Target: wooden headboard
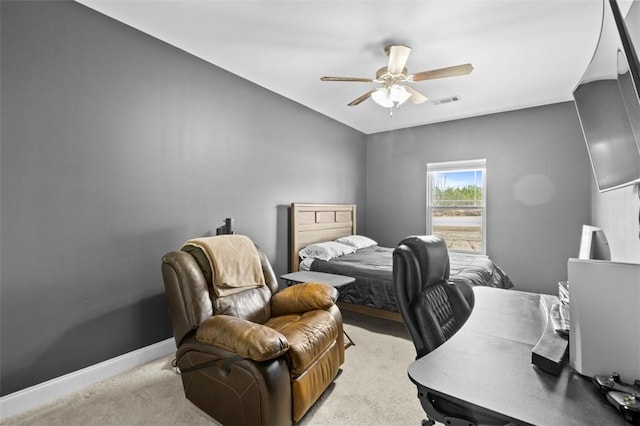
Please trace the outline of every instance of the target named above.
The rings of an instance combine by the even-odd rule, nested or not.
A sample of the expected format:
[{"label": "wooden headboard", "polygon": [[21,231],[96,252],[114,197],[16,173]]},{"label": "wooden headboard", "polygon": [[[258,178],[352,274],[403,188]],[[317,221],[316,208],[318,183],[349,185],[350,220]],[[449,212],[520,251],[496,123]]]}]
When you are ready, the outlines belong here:
[{"label": "wooden headboard", "polygon": [[291,272],[299,271],[299,260],[298,252],[307,245],[319,242],[334,240],[341,237],[356,234],[356,205],[344,204],[310,204],[292,203],[290,215],[291,257]]}]

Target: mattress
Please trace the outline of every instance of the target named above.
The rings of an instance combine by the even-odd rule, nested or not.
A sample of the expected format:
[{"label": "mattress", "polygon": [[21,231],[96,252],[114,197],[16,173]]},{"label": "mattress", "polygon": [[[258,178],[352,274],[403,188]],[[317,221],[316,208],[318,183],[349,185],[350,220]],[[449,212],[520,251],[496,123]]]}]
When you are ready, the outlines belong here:
[{"label": "mattress", "polygon": [[[318,259],[311,261],[308,270],[350,276],[355,278],[355,282],[339,289],[339,301],[347,303],[358,304],[394,312],[398,311],[392,277],[393,248],[375,246],[371,246],[346,255],[340,256],[327,261]],[[450,281],[454,283],[463,282],[472,286],[487,286],[507,289],[512,288],[513,284],[507,274],[487,256],[464,254],[449,252],[450,264]]]}]

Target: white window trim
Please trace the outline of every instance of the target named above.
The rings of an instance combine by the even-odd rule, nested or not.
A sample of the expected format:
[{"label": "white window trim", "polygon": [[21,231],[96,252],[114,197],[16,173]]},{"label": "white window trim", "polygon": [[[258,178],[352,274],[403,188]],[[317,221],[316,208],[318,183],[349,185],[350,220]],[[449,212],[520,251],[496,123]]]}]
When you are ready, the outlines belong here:
[{"label": "white window trim", "polygon": [[480,255],[486,255],[487,251],[486,226],[487,198],[486,176],[487,174],[486,159],[475,159],[471,160],[453,161],[445,162],[427,163],[426,184],[427,188],[426,211],[426,229],[429,234],[433,234],[432,223],[431,189],[432,187],[431,174],[435,172],[458,171],[471,171],[481,169],[483,170],[482,177],[482,188],[483,192],[482,203],[482,251],[477,251],[454,249],[449,250],[453,252]]}]

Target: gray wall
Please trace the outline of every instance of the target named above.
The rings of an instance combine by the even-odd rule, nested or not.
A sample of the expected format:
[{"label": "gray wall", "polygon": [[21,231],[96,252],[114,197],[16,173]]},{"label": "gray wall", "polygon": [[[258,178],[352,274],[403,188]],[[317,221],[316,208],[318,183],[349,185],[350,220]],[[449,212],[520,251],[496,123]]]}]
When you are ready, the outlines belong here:
[{"label": "gray wall", "polygon": [[[4,395],[170,337],[171,333],[160,272],[160,257],[189,238],[214,232],[226,217],[234,217],[237,231],[248,235],[265,250],[278,274],[287,271],[287,205],[292,202],[336,202],[365,204],[365,135],[355,131],[71,1],[25,2],[1,1],[2,74],[1,187],[1,390]],[[364,208],[357,222],[365,224]]]},{"label": "gray wall", "polygon": [[566,279],[566,263],[568,258],[577,256],[581,227],[590,218],[589,173],[587,153],[573,102],[569,102],[541,107],[442,123],[371,135],[367,138],[367,233],[384,245],[395,246],[404,236],[426,233],[426,163],[433,162],[487,158],[487,254],[506,270],[519,290],[557,294],[557,281]]}]

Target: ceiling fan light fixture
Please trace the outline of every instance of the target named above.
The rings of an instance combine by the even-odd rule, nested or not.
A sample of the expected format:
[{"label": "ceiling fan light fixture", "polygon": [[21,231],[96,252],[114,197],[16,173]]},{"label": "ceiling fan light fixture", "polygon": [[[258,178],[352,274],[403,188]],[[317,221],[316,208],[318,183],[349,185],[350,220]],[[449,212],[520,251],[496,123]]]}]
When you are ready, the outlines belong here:
[{"label": "ceiling fan light fixture", "polygon": [[381,106],[386,108],[390,108],[394,106],[394,102],[390,99],[389,92],[386,88],[379,88],[371,94],[371,97],[375,103]]},{"label": "ceiling fan light fixture", "polygon": [[406,90],[405,86],[397,85],[392,85],[389,91],[389,96],[392,101],[398,106],[402,104],[410,98],[411,94]]},{"label": "ceiling fan light fixture", "polygon": [[404,86],[398,85],[393,85],[389,88],[381,87],[376,90],[371,94],[371,98],[379,105],[386,108],[398,107],[408,100],[411,96]]}]

